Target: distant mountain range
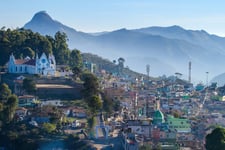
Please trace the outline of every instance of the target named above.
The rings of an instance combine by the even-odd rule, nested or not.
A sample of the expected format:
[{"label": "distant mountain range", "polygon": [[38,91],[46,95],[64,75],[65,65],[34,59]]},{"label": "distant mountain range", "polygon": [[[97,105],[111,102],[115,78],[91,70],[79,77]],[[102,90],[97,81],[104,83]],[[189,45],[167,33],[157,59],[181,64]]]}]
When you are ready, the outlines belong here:
[{"label": "distant mountain range", "polygon": [[122,57],[126,60],[124,65],[135,71],[146,74],[146,65],[150,64],[150,75],[155,76],[170,75],[174,75],[175,72],[179,72],[183,74],[183,79],[188,79],[188,64],[190,60],[192,63],[192,68],[191,72],[192,76],[192,81],[197,82],[201,81],[206,83],[206,72],[209,72],[209,79],[214,76],[224,73],[225,69],[222,67],[225,62],[225,38],[209,34],[203,30],[196,30],[198,31],[184,29],[178,26],[162,27],[151,27],[131,30],[123,29],[116,30],[111,32],[91,33],[80,32],[57,21],[52,19],[45,11],[37,12],[33,17],[32,20],[25,24],[24,28],[32,30],[41,34],[54,36],[57,31],[65,32],[69,38],[68,44],[71,49],[76,48],[86,53],[87,52],[106,58],[112,61]]}]

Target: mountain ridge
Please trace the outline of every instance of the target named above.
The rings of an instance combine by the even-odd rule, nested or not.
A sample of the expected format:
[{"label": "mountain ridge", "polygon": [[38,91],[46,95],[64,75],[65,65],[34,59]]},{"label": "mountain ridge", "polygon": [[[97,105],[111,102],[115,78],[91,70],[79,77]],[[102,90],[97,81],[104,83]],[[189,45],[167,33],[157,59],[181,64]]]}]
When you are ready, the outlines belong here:
[{"label": "mountain ridge", "polygon": [[[109,32],[104,32],[95,35],[79,31],[79,32],[74,29],[54,20],[45,12],[42,11],[35,14],[37,18],[33,17],[29,22],[24,25],[24,28],[33,30],[33,31],[53,36],[56,31],[66,32],[69,40],[68,43],[70,48],[75,48],[79,49],[83,52],[96,54],[102,57],[112,60],[116,59],[120,57],[124,57],[126,61],[125,62],[131,69],[141,73],[146,73],[145,65],[150,64],[151,68],[151,76],[159,76],[164,74],[169,75],[173,74],[176,72],[181,72],[187,80],[188,70],[188,64],[190,60],[193,63],[192,72],[193,79],[202,80],[205,76],[205,71],[209,72],[213,76],[217,75],[223,72],[218,64],[222,64],[225,63],[225,38],[209,34],[203,30],[187,30],[179,26],[175,25],[167,27],[149,27],[129,30],[124,28]],[[47,15],[46,18],[41,15]]]}]

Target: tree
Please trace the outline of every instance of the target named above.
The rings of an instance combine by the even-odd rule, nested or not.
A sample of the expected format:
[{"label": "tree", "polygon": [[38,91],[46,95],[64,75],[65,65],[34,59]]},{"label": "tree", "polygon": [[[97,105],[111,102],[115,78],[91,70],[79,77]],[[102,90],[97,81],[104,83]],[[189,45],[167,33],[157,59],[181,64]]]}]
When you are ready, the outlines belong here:
[{"label": "tree", "polygon": [[141,150],[152,150],[151,145],[147,144],[143,145],[138,148]]},{"label": "tree", "polygon": [[87,118],[87,119],[89,130],[91,133],[93,131],[93,127],[97,124],[97,120],[95,116],[91,116]]},{"label": "tree", "polygon": [[57,64],[63,65],[68,64],[69,60],[69,53],[70,53],[67,43],[67,38],[66,34],[58,31],[55,35],[55,39],[53,45],[53,53],[55,56],[56,61],[57,59]]},{"label": "tree", "polygon": [[118,71],[120,75],[122,72],[123,72],[125,59],[121,57],[118,59],[118,64],[119,62],[118,67]]},{"label": "tree", "polygon": [[4,108],[3,103],[0,103],[0,112],[3,111]]},{"label": "tree", "polygon": [[124,65],[125,59],[121,57],[118,59],[119,67],[120,65],[123,69]]},{"label": "tree", "polygon": [[119,64],[120,63],[124,63],[125,61],[125,59],[121,57],[119,58],[118,59]]},{"label": "tree", "polygon": [[72,68],[72,73],[73,71],[74,77],[75,79],[81,75],[82,69],[76,66]]},{"label": "tree", "polygon": [[3,103],[0,103],[0,129],[1,131],[1,126],[2,128],[4,114],[3,113],[4,107]]},{"label": "tree", "polygon": [[102,102],[99,96],[95,95],[91,96],[91,97],[86,99],[86,104],[87,102],[90,111],[93,116],[97,114],[96,113],[102,108]]},{"label": "tree", "polygon": [[13,116],[15,112],[15,110],[18,104],[18,99],[16,95],[12,95],[10,90],[7,84],[3,83],[2,85],[1,83],[0,90],[0,120],[4,122],[0,122],[3,123],[9,123],[13,118]]},{"label": "tree", "polygon": [[18,99],[16,95],[10,95],[8,98],[7,103],[6,101],[6,106],[5,110],[6,114],[3,115],[6,115],[7,119],[6,117],[7,122],[8,122],[12,121],[15,113],[15,111],[17,107],[18,103]]},{"label": "tree", "polygon": [[103,107],[104,111],[105,111],[110,114],[112,113],[113,107],[113,102],[111,98],[110,100],[110,98],[105,95],[107,94],[101,93],[101,96],[103,100]]},{"label": "tree", "polygon": [[208,150],[224,150],[225,148],[225,128],[219,127],[218,127],[214,129],[211,133],[206,136],[206,143],[205,148]]},{"label": "tree", "polygon": [[48,115],[50,116],[50,122],[54,124],[62,123],[60,121],[62,116],[62,112],[58,109],[56,108],[58,107],[52,106],[52,113],[51,111]]},{"label": "tree", "polygon": [[114,110],[115,111],[119,111],[121,109],[120,102],[119,100],[114,100],[113,106]]},{"label": "tree", "polygon": [[23,49],[23,53],[21,53],[22,57],[21,60],[23,57],[27,57],[27,56],[31,58],[33,58],[35,56],[35,52],[29,47],[24,47]]},{"label": "tree", "polygon": [[84,99],[88,106],[88,110],[90,110],[90,115],[88,121],[88,122],[90,133],[93,133],[93,128],[95,120],[96,113],[102,108],[102,102],[99,96],[99,85],[97,77],[90,73],[87,73],[83,74],[82,78],[84,82],[83,87],[84,85],[83,94]]},{"label": "tree", "polygon": [[56,125],[54,124],[48,123],[44,123],[43,126],[42,126],[44,131],[48,133],[51,133],[56,130]]},{"label": "tree", "polygon": [[82,57],[80,51],[76,49],[75,49],[71,51],[70,55],[70,59],[69,64],[71,68],[78,67],[76,68],[82,69],[83,63],[82,65],[83,60],[82,62]]},{"label": "tree", "polygon": [[6,101],[11,94],[11,90],[9,88],[7,84],[4,83],[0,85],[0,100],[2,101]]},{"label": "tree", "polygon": [[179,118],[180,116],[179,112],[175,110],[173,111],[172,112],[172,113],[175,118]]},{"label": "tree", "polygon": [[36,83],[34,82],[35,81],[29,78],[25,78],[23,81],[23,89],[29,94],[34,94],[36,91]]},{"label": "tree", "polygon": [[94,74],[90,73],[85,73],[82,75],[82,79],[84,82],[83,87],[85,88],[81,91],[83,92],[83,96],[84,98],[88,98],[94,95],[98,95],[99,93],[99,85],[97,77]]},{"label": "tree", "polygon": [[70,55],[70,59],[69,63],[70,67],[71,68],[75,78],[79,77],[82,71],[83,64],[82,62],[82,58],[81,54],[79,50],[74,49],[74,50],[71,51]]}]

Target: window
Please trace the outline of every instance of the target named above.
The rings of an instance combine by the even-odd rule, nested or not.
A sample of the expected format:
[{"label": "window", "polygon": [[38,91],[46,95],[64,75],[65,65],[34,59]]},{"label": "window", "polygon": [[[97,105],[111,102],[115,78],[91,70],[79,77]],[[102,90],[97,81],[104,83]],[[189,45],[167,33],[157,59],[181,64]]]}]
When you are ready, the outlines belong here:
[{"label": "window", "polygon": [[17,67],[16,65],[15,70],[17,73]]},{"label": "window", "polygon": [[46,60],[44,59],[41,60],[42,63],[46,63]]}]

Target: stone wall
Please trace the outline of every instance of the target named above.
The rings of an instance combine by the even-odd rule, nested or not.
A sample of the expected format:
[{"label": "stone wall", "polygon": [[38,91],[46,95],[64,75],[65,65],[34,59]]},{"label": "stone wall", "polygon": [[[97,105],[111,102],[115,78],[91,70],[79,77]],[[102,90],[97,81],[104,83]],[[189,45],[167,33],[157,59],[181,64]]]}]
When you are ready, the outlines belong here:
[{"label": "stone wall", "polygon": [[[82,85],[81,83],[74,83],[71,79],[61,78],[42,78],[35,81],[37,82],[35,83],[40,84],[46,84],[46,86],[37,89],[37,96],[41,99],[59,99],[63,100],[68,99],[81,99],[81,95]],[[66,85],[70,86],[70,88],[64,88],[65,84]],[[56,87],[53,86],[56,85],[60,85]],[[59,86],[62,85],[62,87]]]}]

